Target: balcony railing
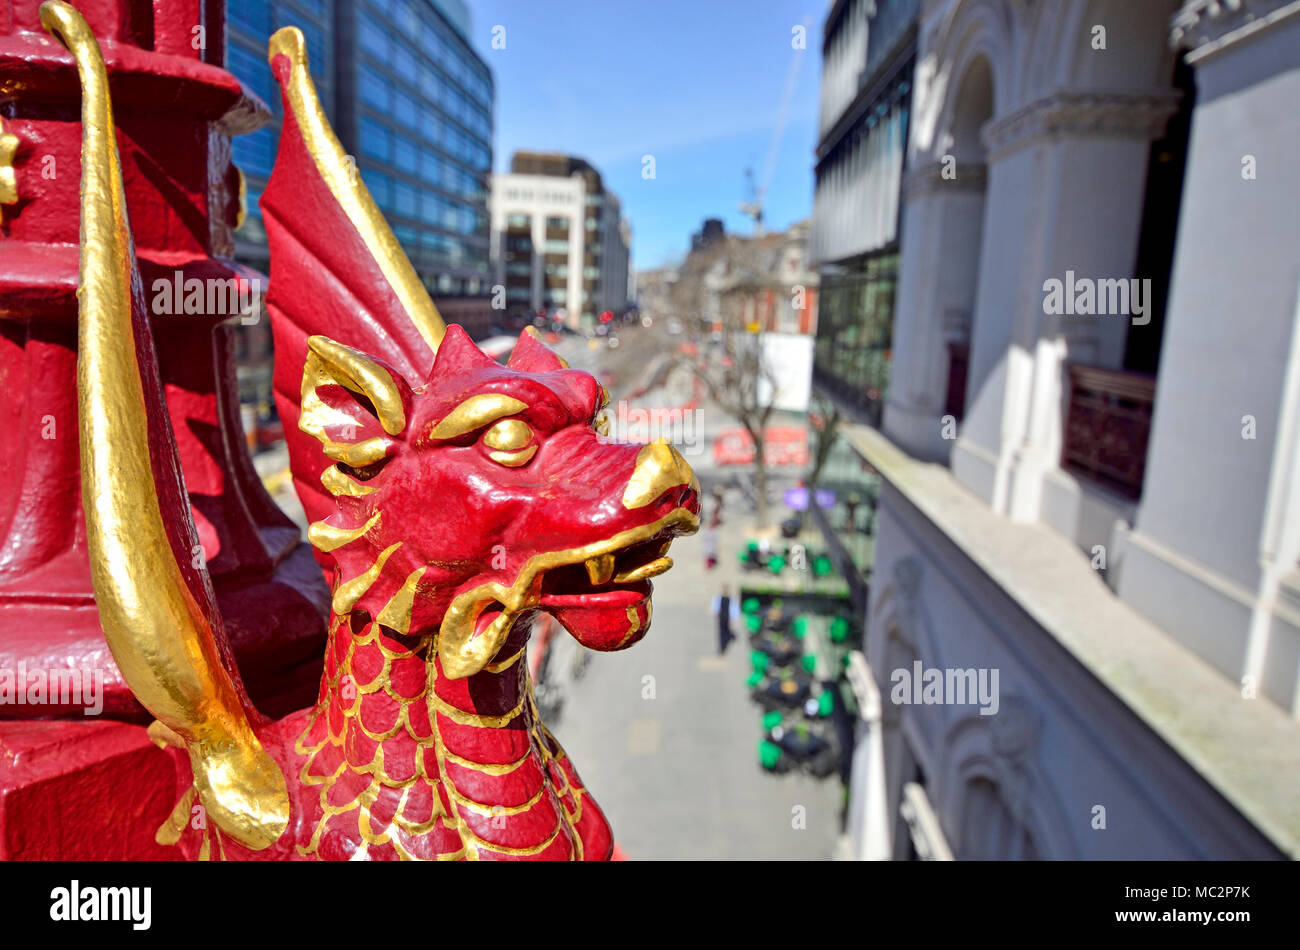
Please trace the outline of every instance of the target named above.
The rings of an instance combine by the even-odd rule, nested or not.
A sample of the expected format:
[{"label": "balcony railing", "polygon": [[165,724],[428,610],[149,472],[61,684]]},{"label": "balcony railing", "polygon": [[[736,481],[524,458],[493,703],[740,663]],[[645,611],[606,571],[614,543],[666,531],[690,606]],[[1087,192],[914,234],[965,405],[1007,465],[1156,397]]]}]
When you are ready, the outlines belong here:
[{"label": "balcony railing", "polygon": [[1069,404],[1062,457],[1062,467],[1102,485],[1127,498],[1138,500],[1142,490],[1156,379],[1146,374],[1073,365],[1068,365],[1069,385]]},{"label": "balcony railing", "polygon": [[947,345],[949,353],[949,361],[946,396],[944,411],[945,415],[950,415],[959,420],[963,419],[970,354],[970,344],[950,341]]}]

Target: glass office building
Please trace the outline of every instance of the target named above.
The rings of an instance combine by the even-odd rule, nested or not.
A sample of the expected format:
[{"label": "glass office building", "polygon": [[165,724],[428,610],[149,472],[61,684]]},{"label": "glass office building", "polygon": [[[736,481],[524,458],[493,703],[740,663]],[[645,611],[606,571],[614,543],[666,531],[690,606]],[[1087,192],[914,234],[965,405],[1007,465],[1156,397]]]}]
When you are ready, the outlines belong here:
[{"label": "glass office building", "polygon": [[335,0],[227,0],[226,67],[270,107],[275,117],[273,123],[253,133],[232,138],[233,161],[245,178],[247,216],[237,235],[236,258],[265,272],[268,267],[265,235],[258,203],[275,161],[281,115],[280,96],[266,59],[269,36],[283,26],[297,26],[304,35],[312,75],[327,116],[337,116],[335,89]]},{"label": "glass office building", "polygon": [[362,176],[434,298],[487,295],[490,283],[487,197],[492,158],[493,79],[488,68],[440,5],[429,0],[337,0],[337,65],[338,131],[345,148],[356,155]]},{"label": "glass office building", "polygon": [[476,337],[491,331],[487,196],[492,157],[493,80],[490,70],[469,44],[469,12],[460,0],[228,0],[227,68],[270,105],[277,118],[271,127],[234,139],[234,160],[246,178],[247,216],[237,235],[236,257],[265,272],[269,269],[264,229],[257,204],[274,162],[281,111],[278,92],[265,57],[270,34],[284,25],[298,26],[304,34],[311,68],[323,105],[345,150],[355,157],[364,180],[447,321],[459,323]]}]

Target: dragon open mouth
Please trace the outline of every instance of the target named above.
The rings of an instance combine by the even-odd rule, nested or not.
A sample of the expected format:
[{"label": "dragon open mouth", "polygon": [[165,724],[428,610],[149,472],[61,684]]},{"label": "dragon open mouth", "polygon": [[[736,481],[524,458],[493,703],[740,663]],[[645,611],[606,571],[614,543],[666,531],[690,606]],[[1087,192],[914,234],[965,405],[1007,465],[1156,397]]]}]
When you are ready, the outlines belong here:
[{"label": "dragon open mouth", "polygon": [[[540,586],[531,603],[553,616],[583,644],[595,650],[612,650],[630,645],[646,633],[650,616],[651,578],[668,570],[673,560],[665,555],[672,541],[670,534],[666,531],[655,537],[573,563],[553,566],[540,574]],[[500,602],[485,607],[476,624],[476,631],[481,634],[501,619],[506,609]]]},{"label": "dragon open mouth", "polygon": [[673,561],[665,555],[673,537],[697,530],[698,514],[683,506],[650,524],[623,532],[603,542],[532,557],[511,586],[490,583],[464,592],[454,600],[442,623],[439,651],[445,673],[452,678],[471,674],[482,668],[503,645],[514,620],[530,610],[543,610],[555,617],[582,644],[594,650],[614,650],[629,646],[644,636],[650,624],[652,584],[649,579],[670,569]]},{"label": "dragon open mouth", "polygon": [[666,534],[614,551],[590,557],[579,563],[554,568],[544,573],[539,604],[543,608],[575,606],[584,603],[609,603],[628,601],[628,595],[644,591],[648,597],[649,578],[662,574],[672,566],[672,559],[665,555],[672,541]]}]

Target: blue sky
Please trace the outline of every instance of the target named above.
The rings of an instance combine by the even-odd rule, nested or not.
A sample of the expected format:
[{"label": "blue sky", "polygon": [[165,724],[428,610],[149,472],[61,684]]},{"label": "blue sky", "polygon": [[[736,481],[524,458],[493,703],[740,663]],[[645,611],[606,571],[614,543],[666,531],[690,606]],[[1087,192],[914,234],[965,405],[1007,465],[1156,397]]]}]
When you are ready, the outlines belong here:
[{"label": "blue sky", "polygon": [[[757,181],[764,177],[793,59],[798,56],[783,134],[774,158],[765,205],[766,227],[779,230],[811,214],[822,20],[829,4],[820,0],[471,0],[473,43],[493,71],[496,89],[494,144],[496,171],[507,171],[515,149],[560,151],[586,158],[600,170],[607,186],[619,196],[634,232],[633,259],[639,271],[659,266],[683,254],[703,217],[723,217],[728,231],[750,232],[753,224],[736,206],[748,198],[745,169],[752,166]],[[798,55],[792,47],[792,28],[807,23],[807,48]],[[642,179],[642,155],[654,155],[656,179]],[[505,49],[491,49],[493,26],[505,27]]]}]

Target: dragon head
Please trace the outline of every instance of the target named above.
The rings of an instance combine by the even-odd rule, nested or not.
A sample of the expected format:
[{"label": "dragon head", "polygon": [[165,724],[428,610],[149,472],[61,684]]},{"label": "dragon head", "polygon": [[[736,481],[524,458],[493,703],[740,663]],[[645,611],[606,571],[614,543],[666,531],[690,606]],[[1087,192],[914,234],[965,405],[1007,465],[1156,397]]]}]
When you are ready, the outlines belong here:
[{"label": "dragon head", "polygon": [[331,464],[320,480],[337,501],[337,513],[310,526],[309,539],[335,561],[335,614],[364,612],[401,636],[437,634],[433,648],[449,678],[472,675],[494,659],[517,619],[539,609],[553,615],[587,648],[615,651],[639,641],[650,625],[651,578],[672,566],[666,554],[672,538],[698,528],[698,482],[686,461],[671,446],[615,443],[596,430],[608,394],[591,374],[570,368],[529,331],[523,332],[506,366],[487,358],[459,327],[449,326],[427,381],[408,381],[384,361],[320,336],[311,337],[303,381],[299,429],[319,439]]}]

